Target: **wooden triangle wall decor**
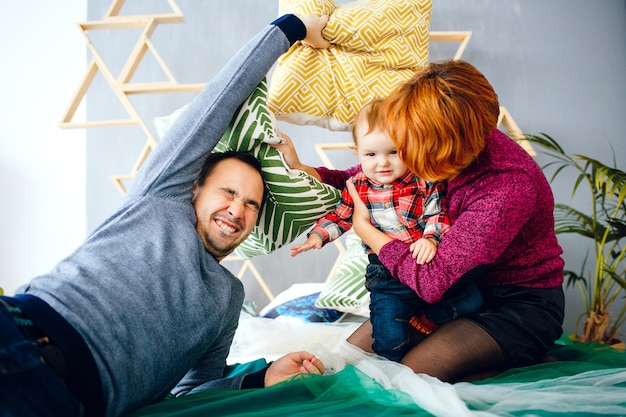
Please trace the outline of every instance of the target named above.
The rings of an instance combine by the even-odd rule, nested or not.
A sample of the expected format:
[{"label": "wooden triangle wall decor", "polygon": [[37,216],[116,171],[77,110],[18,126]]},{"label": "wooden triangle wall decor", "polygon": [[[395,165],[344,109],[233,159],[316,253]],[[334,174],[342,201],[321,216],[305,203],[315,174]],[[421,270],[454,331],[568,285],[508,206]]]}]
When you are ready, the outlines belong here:
[{"label": "wooden triangle wall decor", "polygon": [[[157,142],[148,126],[139,114],[129,99],[129,95],[138,94],[197,92],[204,88],[205,83],[189,84],[179,84],[170,71],[150,39],[159,24],[184,23],[184,17],[174,0],[165,0],[171,9],[170,13],[132,15],[124,16],[119,15],[126,0],[114,0],[102,20],[77,23],[79,28],[92,55],[85,74],[75,95],[63,116],[60,127],[65,128],[79,128],[139,126],[146,136],[146,142],[134,166],[128,174],[112,176],[112,180],[121,193],[125,193],[126,188],[123,181],[132,179]],[[118,119],[78,122],[73,120],[75,113],[83,100],[97,74],[101,74],[129,116],[125,119]],[[114,75],[88,35],[89,31],[108,30],[126,30],[129,29],[139,29],[141,33],[119,75]],[[133,76],[144,58],[149,52],[155,60],[165,76],[166,81],[132,83]]]},{"label": "wooden triangle wall decor", "polygon": [[[112,180],[122,195],[127,191],[124,182],[132,180],[152,149],[156,146],[157,142],[148,126],[130,101],[129,96],[135,94],[160,94],[188,92],[200,92],[204,87],[205,83],[179,84],[164,62],[150,38],[160,24],[184,23],[184,16],[174,0],[163,0],[169,5],[170,13],[130,15],[120,15],[126,0],[114,0],[102,20],[85,22],[77,24],[92,54],[92,58],[74,97],[63,116],[60,127],[65,128],[87,128],[102,127],[139,126],[146,136],[146,141],[134,165],[128,174],[111,175]],[[73,121],[75,113],[88,91],[97,74],[102,75],[128,115],[128,118],[81,122]],[[139,29],[141,33],[123,67],[116,77],[110,69],[90,38],[87,32],[102,30],[126,30]],[[452,59],[460,59],[465,50],[472,35],[472,31],[430,31],[430,42],[460,42]],[[148,52],[152,55],[165,76],[166,81],[144,82],[132,82],[134,74]],[[520,139],[522,132],[506,109],[502,107],[498,123],[503,125],[514,139],[533,156],[537,155],[529,142]]]}]

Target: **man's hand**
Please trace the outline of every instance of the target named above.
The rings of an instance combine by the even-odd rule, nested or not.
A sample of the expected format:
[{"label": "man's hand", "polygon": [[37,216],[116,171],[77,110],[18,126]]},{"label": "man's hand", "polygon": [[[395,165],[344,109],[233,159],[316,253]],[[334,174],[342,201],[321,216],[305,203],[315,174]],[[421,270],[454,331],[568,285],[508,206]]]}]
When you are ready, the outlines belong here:
[{"label": "man's hand", "polygon": [[290,353],[278,359],[270,365],[265,376],[264,385],[268,387],[286,380],[296,375],[309,373],[314,374],[322,374],[324,371],[324,364],[314,355],[304,351]]},{"label": "man's hand", "polygon": [[301,41],[303,45],[315,48],[327,48],[330,46],[330,42],[323,38],[322,31],[325,27],[330,17],[328,16],[305,15],[307,16],[298,16],[304,24],[306,28],[306,37]]}]

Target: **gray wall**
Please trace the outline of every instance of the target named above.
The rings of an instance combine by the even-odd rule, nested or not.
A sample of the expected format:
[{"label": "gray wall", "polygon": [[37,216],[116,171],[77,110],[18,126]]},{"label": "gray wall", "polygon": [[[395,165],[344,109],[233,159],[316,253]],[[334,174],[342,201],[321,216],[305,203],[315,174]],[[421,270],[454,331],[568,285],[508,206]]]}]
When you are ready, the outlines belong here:
[{"label": "gray wall", "polygon": [[[500,98],[522,130],[528,133],[546,132],[559,140],[566,150],[609,161],[613,146],[617,161],[626,161],[626,147],[624,143],[626,96],[626,2],[613,0],[456,0],[435,0],[431,30],[472,30],[473,35],[463,57],[478,67],[493,84]],[[234,0],[230,2],[176,0],[186,19],[186,24],[161,25],[151,39],[173,74],[181,84],[204,82],[211,78],[235,51],[277,15],[278,2],[263,0]],[[110,179],[110,175],[129,173],[146,138],[139,128],[126,128],[89,129],[87,133],[87,209],[89,230],[93,229],[118,206],[121,196]],[[275,294],[293,282],[323,280],[328,273],[335,249],[330,247],[292,259],[284,249],[254,262]],[[292,136],[303,161],[320,166],[321,161],[314,151],[313,143],[350,141],[350,135],[327,132],[318,128],[281,125],[281,129]],[[94,42],[114,72],[122,68],[139,32],[119,31],[124,33],[102,33]],[[190,100],[190,94],[136,96],[131,99],[145,120],[170,113]],[[120,116],[120,106],[102,80],[96,79],[88,95],[88,119],[93,120]],[[583,241],[560,235],[567,267],[576,271],[587,249]],[[566,330],[573,331],[575,317],[581,309],[578,291],[568,290]],[[88,19],[94,21],[103,17],[110,4],[110,0],[89,0]],[[267,301],[252,277],[244,277],[249,296],[262,307]],[[148,61],[135,78],[142,81],[161,80],[160,73]],[[431,49],[431,60],[451,57],[449,49],[441,46]],[[555,196],[558,201],[569,202],[570,190],[555,184]],[[141,3],[127,2],[122,14],[140,12]],[[347,167],[353,160],[340,158],[333,162],[339,167]],[[546,160],[540,156],[536,159],[540,164]]]}]

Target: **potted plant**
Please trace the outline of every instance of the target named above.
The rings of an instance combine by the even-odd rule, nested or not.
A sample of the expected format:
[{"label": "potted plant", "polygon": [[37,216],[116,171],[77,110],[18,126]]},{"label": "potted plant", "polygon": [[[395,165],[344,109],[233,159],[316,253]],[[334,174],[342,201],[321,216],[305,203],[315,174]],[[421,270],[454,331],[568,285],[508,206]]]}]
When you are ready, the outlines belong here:
[{"label": "potted plant", "polygon": [[[541,152],[549,157],[550,161],[544,165],[542,169],[552,168],[553,172],[550,180],[551,184],[560,173],[573,170],[577,174],[573,182],[572,197],[586,185],[588,189],[590,201],[589,212],[579,210],[567,204],[555,203],[555,230],[557,234],[576,234],[592,241],[593,252],[588,254],[583,260],[579,272],[566,269],[564,275],[567,287],[575,285],[580,289],[585,309],[577,321],[573,339],[578,341],[611,344],[616,341],[620,327],[626,320],[626,305],[623,301],[626,294],[626,239],[626,173],[618,168],[614,160],[612,167],[589,157],[577,154],[567,155],[554,138],[544,134],[523,136],[532,143],[539,145]],[[582,333],[578,333],[582,318]],[[622,301],[622,306],[616,305],[617,300]]]}]

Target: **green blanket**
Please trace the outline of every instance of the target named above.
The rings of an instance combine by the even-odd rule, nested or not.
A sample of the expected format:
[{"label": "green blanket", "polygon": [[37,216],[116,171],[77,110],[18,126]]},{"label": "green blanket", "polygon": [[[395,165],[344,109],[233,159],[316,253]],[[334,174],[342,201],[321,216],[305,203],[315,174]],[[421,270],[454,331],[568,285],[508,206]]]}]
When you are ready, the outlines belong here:
[{"label": "green blanket", "polygon": [[[558,360],[528,367],[512,369],[492,378],[474,383],[461,383],[452,385],[467,406],[467,415],[554,416],[626,415],[626,353],[603,345],[572,343],[564,337],[549,353]],[[427,416],[432,415],[416,404],[412,396],[399,390],[385,389],[356,367],[349,365],[335,374],[327,376],[312,375],[285,382],[269,388],[244,390],[213,390],[165,400],[137,411],[131,417],[182,416],[188,417],[211,416],[315,416]],[[265,364],[263,360],[234,366],[234,372],[250,371]]]}]

